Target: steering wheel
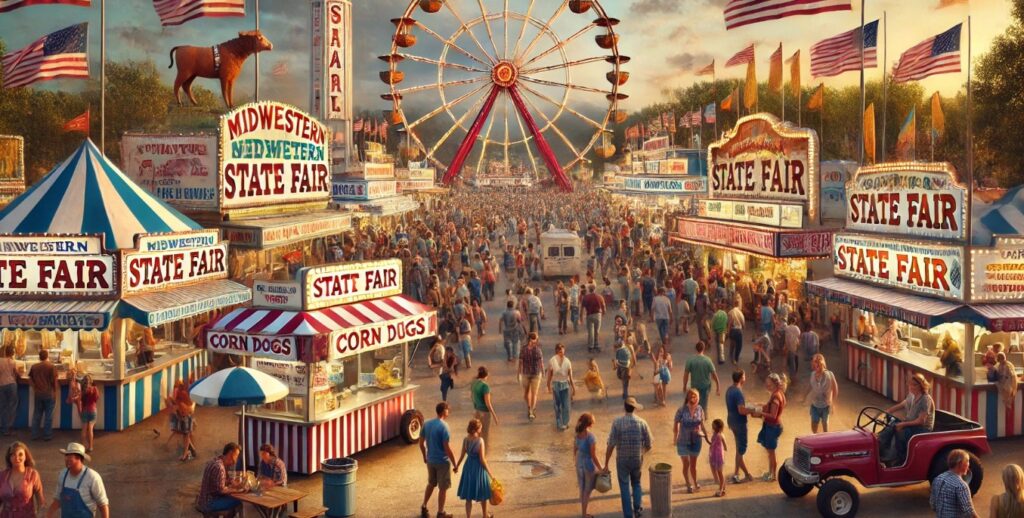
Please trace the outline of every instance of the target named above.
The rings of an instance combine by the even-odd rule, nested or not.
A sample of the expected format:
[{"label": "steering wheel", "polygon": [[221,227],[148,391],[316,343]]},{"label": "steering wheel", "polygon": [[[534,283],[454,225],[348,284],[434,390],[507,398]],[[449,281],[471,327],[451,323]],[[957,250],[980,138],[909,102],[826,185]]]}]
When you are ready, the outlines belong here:
[{"label": "steering wheel", "polygon": [[857,429],[866,430],[870,427],[871,433],[876,435],[882,430],[889,426],[897,420],[896,416],[890,414],[884,410],[874,407],[864,407],[861,411],[858,417],[856,427]]}]

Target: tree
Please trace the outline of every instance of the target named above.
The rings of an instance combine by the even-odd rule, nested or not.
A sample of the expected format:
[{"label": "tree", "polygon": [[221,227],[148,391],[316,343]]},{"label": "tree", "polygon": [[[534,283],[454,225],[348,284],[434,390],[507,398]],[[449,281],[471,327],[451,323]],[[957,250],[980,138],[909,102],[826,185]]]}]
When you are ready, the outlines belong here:
[{"label": "tree", "polygon": [[1024,130],[1021,123],[1024,119],[1024,91],[1020,86],[1024,79],[1024,0],[1014,0],[1012,11],[1013,21],[1004,34],[995,37],[990,50],[978,60],[976,67],[976,81],[973,85],[976,164],[980,177],[992,176],[1002,186],[1013,186],[1024,183],[1024,171],[1019,167],[1020,159],[1024,154]]}]

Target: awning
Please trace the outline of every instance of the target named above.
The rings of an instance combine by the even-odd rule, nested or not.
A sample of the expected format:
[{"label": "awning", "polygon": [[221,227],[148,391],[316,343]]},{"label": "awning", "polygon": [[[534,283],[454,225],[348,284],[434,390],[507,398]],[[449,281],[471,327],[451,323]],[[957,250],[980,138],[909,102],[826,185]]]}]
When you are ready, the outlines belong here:
[{"label": "awning", "polygon": [[389,297],[309,311],[294,311],[259,308],[239,308],[219,318],[210,326],[209,330],[249,334],[310,336],[350,328],[393,320],[433,312],[431,308],[402,295]]},{"label": "awning", "polygon": [[883,288],[855,281],[839,278],[830,278],[822,280],[806,281],[808,295],[822,296],[832,302],[846,304],[856,308],[897,319],[927,329],[946,322],[962,320],[970,316],[966,311],[967,307],[959,303],[923,296],[910,294],[889,288]]},{"label": "awning", "polygon": [[0,302],[0,328],[12,329],[89,330],[102,330],[108,328],[113,313],[118,304],[118,300],[96,300],[84,301],[62,300],[5,300]]},{"label": "awning", "polygon": [[237,304],[245,303],[251,299],[251,290],[245,286],[229,280],[224,279],[204,282],[193,285],[124,297],[119,311],[121,316],[133,319],[140,324],[150,327],[182,319],[209,311]]},{"label": "awning", "polygon": [[835,228],[824,228],[809,230],[802,230],[738,223],[729,223],[698,217],[677,217],[675,231],[669,234],[670,240],[676,240],[698,245],[711,245],[783,259],[800,258],[828,257],[832,255]]},{"label": "awning", "polygon": [[1024,331],[1024,304],[979,304],[970,306],[976,323],[983,326],[991,331],[996,332]]},{"label": "awning", "polygon": [[221,223],[225,239],[233,246],[251,248],[269,248],[320,237],[335,235],[352,229],[352,215],[335,211],[318,211],[318,212],[263,218],[257,218]]}]

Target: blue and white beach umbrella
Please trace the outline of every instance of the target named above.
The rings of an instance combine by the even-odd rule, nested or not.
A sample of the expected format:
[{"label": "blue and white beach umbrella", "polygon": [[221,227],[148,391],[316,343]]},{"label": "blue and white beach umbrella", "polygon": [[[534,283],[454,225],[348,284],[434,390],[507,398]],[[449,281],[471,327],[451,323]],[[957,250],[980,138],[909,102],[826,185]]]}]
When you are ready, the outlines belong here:
[{"label": "blue and white beach umbrella", "polygon": [[205,406],[213,406],[228,407],[241,406],[242,438],[242,467],[246,466],[245,453],[246,449],[245,436],[245,406],[249,405],[270,403],[282,399],[288,395],[290,389],[282,381],[260,371],[244,367],[234,367],[218,371],[193,383],[190,388],[191,398],[198,404]]},{"label": "blue and white beach umbrella", "polygon": [[135,235],[141,233],[162,233],[203,229],[200,225],[177,211],[136,184],[110,162],[90,140],[86,140],[67,160],[57,166],[28,190],[9,204],[0,214],[0,233],[105,234],[104,247],[110,250],[133,248]]}]

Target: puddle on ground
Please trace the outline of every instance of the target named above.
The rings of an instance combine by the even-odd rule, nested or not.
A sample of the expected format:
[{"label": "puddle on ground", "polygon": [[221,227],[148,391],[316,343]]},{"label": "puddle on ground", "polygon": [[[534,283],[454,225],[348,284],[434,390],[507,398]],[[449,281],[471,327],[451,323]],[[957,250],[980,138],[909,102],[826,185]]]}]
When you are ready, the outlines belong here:
[{"label": "puddle on ground", "polygon": [[518,462],[527,461],[534,452],[531,447],[511,447],[506,450],[505,461],[512,462]]},{"label": "puddle on ground", "polygon": [[519,474],[522,479],[535,479],[546,478],[554,475],[554,471],[550,465],[537,461],[528,460],[520,462]]}]

